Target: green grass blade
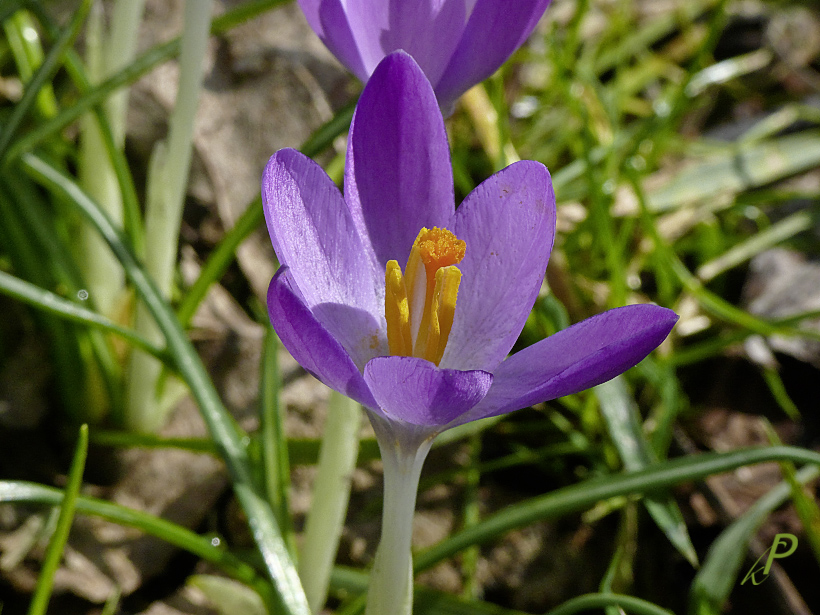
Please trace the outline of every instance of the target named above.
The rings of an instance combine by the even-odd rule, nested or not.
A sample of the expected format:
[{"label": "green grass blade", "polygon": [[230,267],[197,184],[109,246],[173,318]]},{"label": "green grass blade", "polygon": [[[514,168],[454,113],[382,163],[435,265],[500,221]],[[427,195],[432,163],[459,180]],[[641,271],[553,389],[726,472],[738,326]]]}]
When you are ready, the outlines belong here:
[{"label": "green grass blade", "polygon": [[190,342],[171,308],[125,243],[121,234],[93,201],[88,198],[71,179],[37,156],[25,154],[22,160],[25,170],[48,189],[60,195],[77,208],[99,231],[121,263],[140,297],[150,311],[166,340],[168,351],[197,402],[202,416],[228,468],[236,494],[247,515],[251,531],[269,574],[284,604],[292,615],[309,615],[310,611],[295,568],[285,545],[270,507],[255,485],[247,453],[237,426],[225,408],[200,358]]},{"label": "green grass blade", "polygon": [[[83,368],[76,337],[67,322],[43,315],[37,319],[42,328],[48,333],[50,353],[53,359],[58,387],[66,410],[78,423],[82,419],[86,410]],[[20,201],[15,193],[14,204],[5,189],[15,187],[0,181],[0,239],[9,251],[14,268],[22,275],[32,280],[39,286],[51,285],[55,283],[48,265],[39,253],[19,216],[21,205],[27,207],[31,206],[31,201]]]},{"label": "green grass blade", "polygon": [[316,476],[314,481],[311,507],[306,520],[303,544],[299,564],[299,571],[312,611],[318,614],[326,603],[329,580],[343,530],[352,484],[352,477],[356,464],[362,415],[362,410],[359,403],[335,391],[331,391]]},{"label": "green grass blade", "polygon": [[735,194],[766,185],[820,165],[820,130],[815,129],[782,136],[741,148],[727,148],[725,152],[688,166],[674,176],[670,182],[648,196],[648,206],[651,211],[656,212],[674,209],[686,204],[714,201],[716,195]]},{"label": "green grass blade", "polygon": [[34,75],[28,83],[21,100],[15,106],[0,133],[0,159],[3,158],[14,135],[23,119],[36,102],[37,97],[43,86],[49,82],[59,68],[59,64],[68,48],[72,45],[91,7],[91,0],[82,0],[69,25],[62,32],[56,43],[49,51]]},{"label": "green grass blade", "polygon": [[7,0],[0,8],[0,22],[4,21],[16,12],[24,7],[28,4],[28,0]]},{"label": "green grass blade", "polygon": [[[66,127],[93,107],[101,104],[117,89],[129,85],[160,64],[174,57],[180,50],[180,38],[178,37],[163,44],[153,47],[141,55],[122,70],[112,76],[80,98],[72,105],[50,120],[38,126],[16,141],[0,159],[7,163],[16,159],[39,143]],[[210,33],[218,35],[278,5],[283,4],[285,0],[257,0],[237,7],[213,19]]]},{"label": "green grass blade", "polygon": [[115,431],[95,428],[90,431],[90,441],[96,445],[123,448],[143,448],[147,449],[164,448],[173,448],[198,453],[205,453],[218,456],[219,452],[211,439],[207,438],[167,438],[151,434],[143,434],[124,431]]},{"label": "green grass blade", "polygon": [[[213,250],[201,271],[199,276],[183,299],[178,310],[178,317],[183,326],[187,327],[196,310],[206,294],[211,284],[220,279],[233,261],[238,247],[264,221],[264,213],[261,196],[252,201],[231,229],[227,231],[217,247]],[[348,129],[355,105],[351,104],[343,108],[330,120],[314,132],[299,150],[306,156],[312,157],[322,152],[340,135]]]},{"label": "green grass blade", "polygon": [[83,307],[50,291],[4,272],[0,270],[0,293],[19,300],[47,313],[60,318],[99,329],[119,336],[136,346],[164,361],[168,360],[165,350],[148,341],[134,331],[119,325],[98,313]]},{"label": "green grass blade", "polygon": [[698,268],[696,275],[701,281],[706,282],[752,258],[763,251],[773,247],[802,232],[816,226],[812,216],[808,211],[800,211],[777,222],[770,227],[754,234],[748,239],[737,244],[720,256],[704,264]]},{"label": "green grass blade", "polygon": [[[632,472],[650,467],[656,462],[650,446],[643,434],[641,426],[638,408],[628,391],[623,376],[619,376],[608,382],[595,387],[594,392],[598,400],[607,425],[611,440],[618,450],[626,471]],[[652,494],[644,498],[644,504],[651,517],[679,552],[695,567],[698,563],[697,555],[688,533],[683,516],[673,497],[665,494]]]},{"label": "green grass blade", "polygon": [[290,482],[290,465],[287,439],[284,427],[284,409],[280,401],[281,377],[278,359],[279,341],[272,327],[267,326],[260,378],[260,431],[262,458],[262,464],[267,495],[291,554],[295,554],[295,542],[291,521],[289,498]]},{"label": "green grass blade", "polygon": [[[194,452],[211,454],[215,456],[219,456],[219,450],[212,440],[208,438],[165,438],[151,434],[136,434],[131,432],[93,429],[90,436],[93,443],[101,445],[122,448],[134,447],[141,448],[177,448]],[[292,438],[287,440],[287,450],[286,455],[290,465],[314,465],[318,462],[321,440],[312,438]],[[380,458],[379,450],[375,438],[363,438],[360,442],[357,465],[362,466]]]},{"label": "green grass blade", "polygon": [[742,466],[771,461],[788,460],[793,462],[820,465],[820,453],[795,447],[780,446],[774,447],[744,449],[723,453],[706,453],[662,462],[640,471],[607,476],[582,482],[508,507],[474,526],[452,535],[436,545],[418,554],[415,559],[415,572],[424,570],[474,544],[482,544],[508,531],[540,520],[555,518],[571,513],[583,511],[598,502],[615,497],[635,496],[669,488],[685,481],[698,480],[710,475],[727,472]]},{"label": "green grass blade", "polygon": [[[242,561],[225,549],[214,545],[211,537],[201,536],[186,528],[166,520],[144,512],[96,498],[80,495],[76,502],[76,512],[80,514],[91,515],[128,527],[136,528],[145,533],[161,539],[179,548],[187,551],[216,566],[231,577],[249,585],[264,595],[268,586],[257,574],[253,567]],[[59,506],[63,500],[65,493],[55,488],[24,481],[0,481],[0,503],[25,503],[52,506]]]},{"label": "green grass blade", "polygon": [[270,615],[263,601],[257,593],[248,587],[233,580],[213,575],[198,574],[188,578],[187,583],[199,589],[211,603],[220,615]]},{"label": "green grass blade", "polygon": [[[131,172],[124,150],[117,144],[113,129],[107,115],[102,107],[96,106],[93,110],[102,139],[104,145],[119,186],[120,197],[122,202],[124,230],[137,254],[141,256],[144,252],[144,233],[141,208]],[[93,87],[87,77],[82,61],[74,50],[69,50],[66,55],[65,62],[66,70],[80,93],[84,95],[91,91]],[[52,23],[44,22],[49,24],[50,29],[54,27]]]},{"label": "green grass blade", "polygon": [[647,200],[638,176],[630,172],[629,179],[637,196],[641,211],[641,216],[645,223],[644,228],[654,244],[654,248],[664,262],[665,266],[678,280],[681,286],[694,297],[703,309],[714,316],[746,330],[768,336],[778,334],[805,337],[811,339],[820,339],[820,333],[810,329],[802,329],[792,326],[792,321],[766,321],[738,308],[706,288],[699,278],[690,272],[673,249],[660,235],[651,217]]},{"label": "green grass blade", "polygon": [[[117,144],[113,129],[102,105],[92,107],[97,123],[118,184],[122,203],[125,233],[129,237],[132,246],[138,255],[144,255],[144,232],[142,226],[141,210],[129,165],[122,148]],[[84,63],[73,49],[68,49],[65,58],[65,69],[82,96],[86,96],[93,89],[86,73]],[[42,25],[52,38],[58,38],[60,30],[40,4],[33,4],[32,8]]]},{"label": "green grass blade", "polygon": [[[28,11],[19,11],[3,24],[7,42],[17,65],[18,72],[23,82],[29,82],[38,67],[43,63],[44,55],[39,34]],[[51,83],[44,83],[37,95],[37,108],[42,117],[53,117],[57,112],[57,103]]]},{"label": "green grass blade", "polygon": [[[22,241],[16,241],[15,252],[22,256],[23,252],[33,253],[25,258],[34,265],[27,270],[39,269],[46,271],[35,279],[21,269],[21,277],[27,277],[43,288],[63,287],[70,295],[84,289],[84,283],[73,259],[69,245],[70,235],[65,215],[55,215],[66,211],[61,209],[59,199],[50,203],[43,199],[36,185],[23,175],[4,172],[3,179],[16,202],[12,212],[5,211],[4,216],[10,224],[19,217],[17,224]],[[63,353],[79,355],[73,360],[60,360],[61,383],[70,383],[68,387],[81,389],[77,399],[82,401],[77,405],[68,389],[61,391],[77,422],[97,422],[110,410],[115,417],[121,407],[121,379],[120,366],[109,343],[98,329],[82,330],[65,321],[53,325],[55,329],[62,328],[66,330]],[[88,294],[86,302],[98,311],[94,297]]]},{"label": "green grass blade", "polygon": [[121,592],[119,588],[115,588],[104,604],[100,615],[116,615],[119,608],[121,596]]},{"label": "green grass blade", "polygon": [[[786,501],[790,494],[790,487],[787,482],[782,482],[757,501],[740,517],[724,530],[712,544],[691,586],[689,612],[693,615],[718,615],[732,590],[747,553],[747,545],[767,516]],[[798,471],[796,477],[800,483],[805,483],[820,476],[820,468],[811,465]]]},{"label": "green grass blade", "polygon": [[264,217],[261,196],[252,201],[231,229],[227,231],[222,239],[210,255],[201,270],[197,279],[188,291],[181,302],[177,311],[177,316],[183,327],[187,327],[196,311],[211,285],[222,277],[235,258],[237,248],[261,223]]},{"label": "green grass blade", "polygon": [[660,607],[650,602],[630,596],[605,593],[603,594],[588,594],[576,597],[549,611],[546,615],[572,615],[585,611],[598,610],[609,606],[618,607],[621,611],[638,615],[675,615],[670,611]]},{"label": "green grass blade", "polygon": [[74,515],[77,500],[82,483],[82,479],[88,450],[88,425],[82,425],[79,431],[78,441],[68,475],[56,528],[49,543],[27,615],[45,615],[53,588],[54,576],[58,567],[67,542]]}]

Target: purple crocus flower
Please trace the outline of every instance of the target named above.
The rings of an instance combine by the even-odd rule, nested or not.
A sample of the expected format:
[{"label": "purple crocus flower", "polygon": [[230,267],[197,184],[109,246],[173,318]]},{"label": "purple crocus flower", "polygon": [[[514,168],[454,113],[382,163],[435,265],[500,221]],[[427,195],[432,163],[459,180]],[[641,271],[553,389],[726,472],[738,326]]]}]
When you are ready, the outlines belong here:
[{"label": "purple crocus flower", "polygon": [[492,75],[529,36],[547,7],[549,0],[298,0],[311,27],[335,56],[362,81],[366,82],[381,60],[391,52],[401,49],[413,56],[433,86],[441,106],[448,114],[458,97],[471,87]]},{"label": "purple crocus flower", "polygon": [[[437,432],[468,421],[500,414],[576,392],[604,382],[638,363],[666,337],[678,317],[670,310],[653,305],[635,305],[607,311],[564,330],[507,358],[538,295],[554,239],[556,210],[549,172],[540,162],[518,161],[482,183],[455,209],[449,149],[442,117],[425,76],[410,56],[397,51],[382,62],[361,95],[350,132],[343,197],[318,164],[292,149],[279,150],[270,160],[263,176],[262,191],[268,228],[281,267],[271,282],[267,299],[271,320],[284,345],[301,365],[328,386],[360,402],[376,417]],[[442,311],[436,348],[419,353],[419,339],[433,329],[428,320]],[[405,302],[409,327],[387,321]],[[392,348],[408,331],[411,339],[403,348]],[[436,295],[436,269],[446,291]],[[426,269],[418,275],[419,253]],[[432,310],[435,297],[443,310]],[[405,297],[395,296],[403,283]]]},{"label": "purple crocus flower", "polygon": [[410,529],[420,468],[434,436],[451,427],[574,393],[604,382],[638,363],[667,336],[678,317],[670,310],[653,305],[636,305],[610,310],[568,328],[508,357],[540,290],[555,235],[556,206],[549,173],[539,162],[517,162],[484,181],[455,210],[452,171],[444,124],[430,83],[414,60],[404,52],[395,52],[380,62],[361,95],[350,130],[343,196],[317,163],[291,149],[280,150],[269,160],[262,182],[266,221],[281,266],[268,287],[268,305],[271,321],[282,342],[300,364],[328,386],[360,402],[367,410],[381,449],[385,469],[384,532],[372,574],[367,614],[410,614]]}]

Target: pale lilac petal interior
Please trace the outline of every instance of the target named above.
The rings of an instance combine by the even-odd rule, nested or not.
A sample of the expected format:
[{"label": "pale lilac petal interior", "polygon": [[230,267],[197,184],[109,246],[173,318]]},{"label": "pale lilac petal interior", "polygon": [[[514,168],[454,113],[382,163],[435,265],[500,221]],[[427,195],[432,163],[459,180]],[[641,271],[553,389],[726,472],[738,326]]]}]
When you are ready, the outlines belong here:
[{"label": "pale lilac petal interior", "polygon": [[302,298],[288,268],[283,266],[274,276],[268,290],[268,309],[271,322],[282,343],[300,365],[331,388],[374,409],[378,408],[358,368],[346,350],[315,317]]},{"label": "pale lilac petal interior", "polygon": [[351,215],[336,186],[316,163],[294,150],[280,150],[271,158],[264,172],[262,190],[266,220],[274,248],[281,263],[290,267],[292,277],[307,305],[336,339],[342,343],[361,368],[372,357],[383,353],[386,345],[383,305],[384,273],[376,271],[355,227]]},{"label": "pale lilac petal interior", "polygon": [[454,324],[441,363],[443,367],[465,370],[478,369],[493,371],[509,352],[518,337],[540,289],[555,236],[555,199],[548,170],[538,162],[523,161],[510,166],[491,177],[475,189],[458,209],[449,227],[458,238],[466,242],[466,256],[458,266],[462,273],[456,306]]}]

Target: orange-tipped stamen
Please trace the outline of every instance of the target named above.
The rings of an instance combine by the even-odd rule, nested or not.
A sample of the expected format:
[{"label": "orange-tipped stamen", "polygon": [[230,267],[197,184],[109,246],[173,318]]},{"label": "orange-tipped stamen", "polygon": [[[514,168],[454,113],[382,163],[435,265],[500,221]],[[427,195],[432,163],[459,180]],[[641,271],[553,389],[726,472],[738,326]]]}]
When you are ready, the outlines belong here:
[{"label": "orange-tipped stamen", "polygon": [[387,322],[388,342],[391,354],[424,358],[437,364],[441,361],[452,326],[461,273],[455,265],[463,259],[467,245],[446,229],[434,228],[430,230],[423,228],[414,242],[403,277],[396,261],[388,261],[386,273],[385,314]]}]

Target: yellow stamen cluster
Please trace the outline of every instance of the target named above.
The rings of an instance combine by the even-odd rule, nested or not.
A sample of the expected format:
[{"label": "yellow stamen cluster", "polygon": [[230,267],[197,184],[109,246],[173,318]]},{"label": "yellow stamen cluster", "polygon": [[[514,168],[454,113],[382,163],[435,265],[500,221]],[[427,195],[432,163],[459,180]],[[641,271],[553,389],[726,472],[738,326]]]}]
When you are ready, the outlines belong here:
[{"label": "yellow stamen cluster", "polygon": [[438,365],[443,355],[452,326],[461,273],[455,265],[463,259],[467,245],[446,229],[435,228],[431,229],[422,228],[414,243],[403,275],[397,260],[387,262],[386,274],[385,312],[389,350],[392,355],[413,356],[426,359]]}]

